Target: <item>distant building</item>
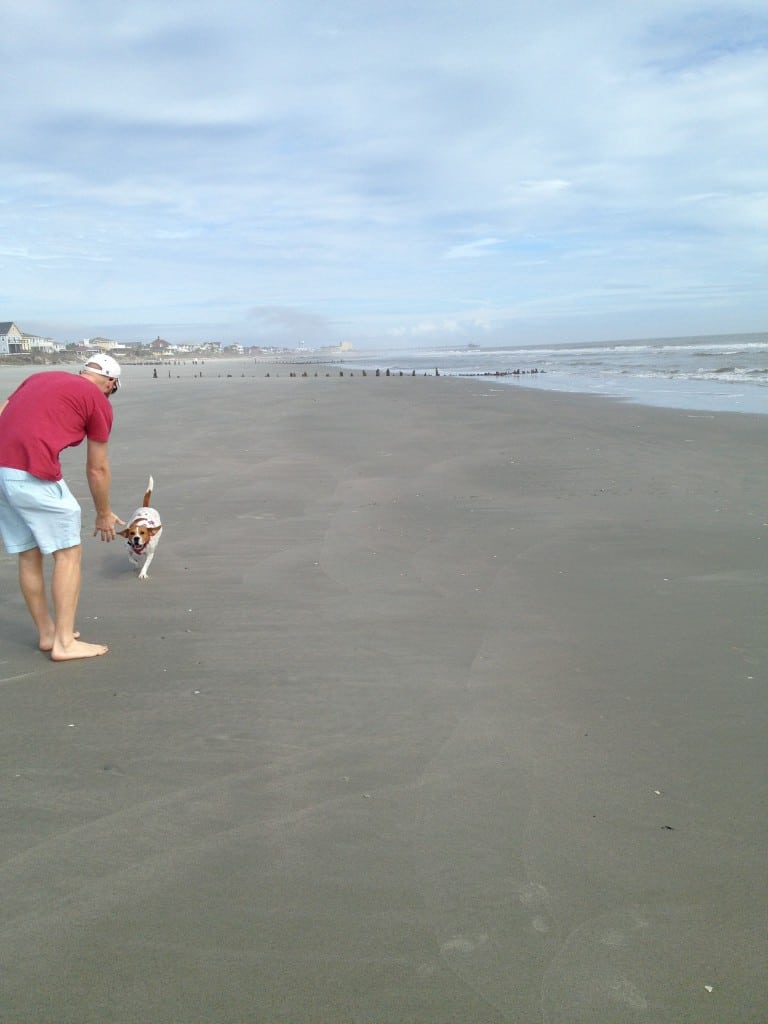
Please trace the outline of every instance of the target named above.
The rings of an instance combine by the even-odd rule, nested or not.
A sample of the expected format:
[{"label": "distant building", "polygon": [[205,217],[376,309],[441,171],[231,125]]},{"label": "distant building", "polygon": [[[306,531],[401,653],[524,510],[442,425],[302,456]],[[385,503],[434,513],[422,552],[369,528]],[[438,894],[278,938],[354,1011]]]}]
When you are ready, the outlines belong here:
[{"label": "distant building", "polygon": [[335,354],[348,353],[354,350],[351,342],[341,342],[336,345],[328,346],[323,346],[320,351],[327,354]]},{"label": "distant building", "polygon": [[11,352],[22,351],[23,334],[13,322],[0,322],[0,354],[10,354]]},{"label": "distant building", "polygon": [[0,322],[0,355],[7,354],[21,354],[35,351],[53,353],[64,350],[64,345],[52,339],[22,332],[14,322]]},{"label": "distant building", "polygon": [[29,351],[40,351],[48,353],[57,353],[65,350],[65,345],[50,338],[30,335],[24,335],[29,344]]},{"label": "distant building", "polygon": [[117,344],[109,339],[101,337],[84,339],[84,344],[89,347],[93,351],[97,351],[108,352],[117,347]]}]

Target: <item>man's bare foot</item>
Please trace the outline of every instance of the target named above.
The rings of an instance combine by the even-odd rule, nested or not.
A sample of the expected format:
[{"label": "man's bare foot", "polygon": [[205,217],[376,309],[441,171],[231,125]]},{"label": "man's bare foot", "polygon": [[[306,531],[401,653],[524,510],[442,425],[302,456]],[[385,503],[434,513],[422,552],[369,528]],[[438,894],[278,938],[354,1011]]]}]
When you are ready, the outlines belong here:
[{"label": "man's bare foot", "polygon": [[108,649],[107,645],[94,644],[88,643],[73,639],[69,644],[65,646],[54,643],[51,652],[51,659],[55,661],[62,661],[88,658],[102,655],[107,653]]},{"label": "man's bare foot", "polygon": [[[39,650],[45,652],[50,652],[53,648],[53,639],[54,635],[52,631],[50,636],[40,637]],[[73,632],[73,639],[79,639],[81,633],[77,630]]]}]

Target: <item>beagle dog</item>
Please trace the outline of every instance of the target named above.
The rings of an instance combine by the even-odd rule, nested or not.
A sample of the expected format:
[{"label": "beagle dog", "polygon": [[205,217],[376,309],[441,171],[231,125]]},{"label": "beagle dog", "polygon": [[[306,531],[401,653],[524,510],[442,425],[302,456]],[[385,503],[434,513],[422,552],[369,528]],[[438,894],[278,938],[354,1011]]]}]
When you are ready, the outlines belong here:
[{"label": "beagle dog", "polygon": [[147,489],[144,496],[143,505],[134,512],[126,528],[116,532],[126,538],[129,549],[129,560],[134,567],[140,567],[138,580],[146,580],[148,569],[154,557],[162,531],[162,526],[158,512],[149,505],[154,483],[150,475]]}]

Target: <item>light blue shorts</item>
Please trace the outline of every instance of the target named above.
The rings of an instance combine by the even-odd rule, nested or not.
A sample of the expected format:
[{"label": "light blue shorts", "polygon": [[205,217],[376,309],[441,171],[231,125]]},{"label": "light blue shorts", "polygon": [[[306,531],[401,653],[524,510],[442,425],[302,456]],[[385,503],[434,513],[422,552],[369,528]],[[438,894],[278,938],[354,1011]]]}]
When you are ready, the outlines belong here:
[{"label": "light blue shorts", "polygon": [[45,554],[79,545],[81,541],[81,508],[64,481],[46,481],[21,470],[0,467],[0,533],[8,554],[20,553],[37,547]]}]

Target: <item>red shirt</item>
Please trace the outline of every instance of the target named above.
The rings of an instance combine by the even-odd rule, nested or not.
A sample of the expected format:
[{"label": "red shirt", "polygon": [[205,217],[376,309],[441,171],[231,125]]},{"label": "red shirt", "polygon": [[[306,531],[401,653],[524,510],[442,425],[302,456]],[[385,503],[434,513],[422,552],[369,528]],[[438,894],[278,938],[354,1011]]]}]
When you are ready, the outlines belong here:
[{"label": "red shirt", "polygon": [[0,466],[23,470],[41,479],[56,481],[63,479],[59,456],[62,449],[79,445],[85,437],[96,442],[108,442],[113,420],[113,409],[108,399],[93,382],[77,375],[65,372],[41,372],[28,377],[13,393],[0,417]]}]

